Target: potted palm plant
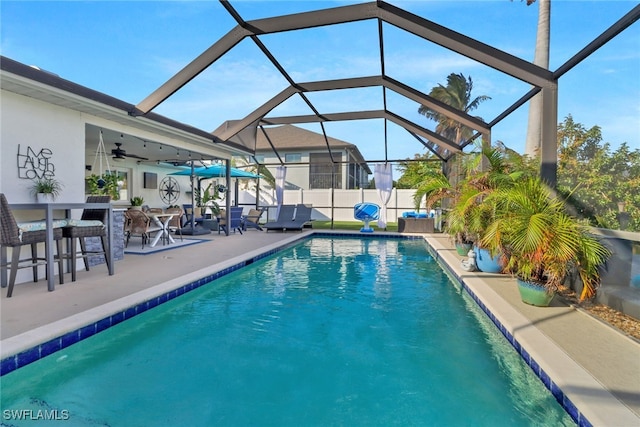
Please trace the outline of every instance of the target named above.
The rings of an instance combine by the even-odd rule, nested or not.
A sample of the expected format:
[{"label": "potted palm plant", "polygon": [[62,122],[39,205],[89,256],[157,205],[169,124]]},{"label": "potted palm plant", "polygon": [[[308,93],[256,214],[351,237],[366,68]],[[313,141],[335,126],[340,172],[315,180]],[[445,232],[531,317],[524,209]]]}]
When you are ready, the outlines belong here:
[{"label": "potted palm plant", "polygon": [[207,209],[210,209],[213,216],[217,216],[220,212],[220,208],[216,201],[220,199],[218,188],[216,185],[212,190],[213,183],[209,183],[209,184],[200,194],[196,194],[196,202],[197,206],[201,208],[201,213],[204,218]]},{"label": "potted palm plant", "polygon": [[52,177],[44,177],[35,179],[31,188],[31,194],[35,196],[38,203],[49,203],[54,201],[56,197],[58,197],[61,191],[63,186],[59,181]]},{"label": "potted palm plant", "polygon": [[441,205],[446,200],[448,205],[454,208],[446,212],[446,221],[445,232],[449,234],[454,242],[458,254],[465,257],[471,248],[473,243],[470,239],[465,214],[459,207],[460,188],[459,185],[452,185],[447,176],[443,172],[429,171],[427,172],[418,186],[414,195],[414,202],[415,210],[419,212],[423,199],[425,200],[426,210],[429,211],[435,206]]},{"label": "potted palm plant", "polygon": [[567,213],[564,202],[553,195],[539,177],[530,177],[517,183],[512,187],[500,190],[490,196],[500,208],[496,212],[496,218],[489,226],[481,241],[485,246],[494,250],[501,250],[508,254],[506,270],[515,274],[523,302],[538,306],[548,306],[558,288],[571,273],[576,272],[583,284],[580,300],[593,297],[600,282],[600,270],[611,253],[596,237],[589,233],[588,228]]},{"label": "potted palm plant", "polygon": [[509,188],[526,173],[520,166],[520,160],[511,155],[503,145],[494,147],[485,147],[476,152],[465,155],[461,163],[464,171],[461,177],[455,185],[451,185],[445,175],[428,177],[425,182],[417,191],[414,201],[419,197],[425,196],[428,205],[444,198],[449,199],[451,207],[446,216],[446,231],[453,237],[458,253],[463,256],[469,252],[470,246],[474,245],[478,267],[485,272],[497,273],[502,270],[501,261],[502,255],[497,251],[491,251],[483,247],[481,238],[489,224],[493,219],[496,207],[486,199],[491,194],[501,188]]}]

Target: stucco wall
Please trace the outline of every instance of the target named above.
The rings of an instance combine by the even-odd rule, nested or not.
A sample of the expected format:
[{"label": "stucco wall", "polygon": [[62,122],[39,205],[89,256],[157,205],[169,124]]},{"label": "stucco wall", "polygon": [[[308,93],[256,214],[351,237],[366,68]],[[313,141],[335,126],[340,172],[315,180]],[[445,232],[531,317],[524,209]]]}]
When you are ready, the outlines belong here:
[{"label": "stucco wall", "polygon": [[0,149],[1,153],[0,191],[5,194],[10,203],[20,203],[35,202],[35,198],[30,195],[31,179],[19,178],[18,161],[18,148],[21,154],[27,155],[29,147],[36,155],[43,149],[51,149],[50,166],[54,174],[64,187],[57,201],[64,202],[73,202],[82,201],[84,197],[84,129],[84,123],[79,112],[59,107],[2,90],[0,109]]}]

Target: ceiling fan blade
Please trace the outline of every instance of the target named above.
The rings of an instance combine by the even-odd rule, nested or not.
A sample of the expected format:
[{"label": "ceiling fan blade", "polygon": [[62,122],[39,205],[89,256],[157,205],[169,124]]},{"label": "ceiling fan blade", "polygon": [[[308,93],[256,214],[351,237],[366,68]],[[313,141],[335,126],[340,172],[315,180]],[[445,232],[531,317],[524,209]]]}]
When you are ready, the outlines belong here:
[{"label": "ceiling fan blade", "polygon": [[125,159],[126,157],[139,159],[140,160],[148,160],[150,159],[144,157],[133,154],[129,154],[128,156],[125,150],[121,148],[122,143],[115,143],[116,147],[116,148],[112,149],[111,152],[114,157],[114,159]]}]

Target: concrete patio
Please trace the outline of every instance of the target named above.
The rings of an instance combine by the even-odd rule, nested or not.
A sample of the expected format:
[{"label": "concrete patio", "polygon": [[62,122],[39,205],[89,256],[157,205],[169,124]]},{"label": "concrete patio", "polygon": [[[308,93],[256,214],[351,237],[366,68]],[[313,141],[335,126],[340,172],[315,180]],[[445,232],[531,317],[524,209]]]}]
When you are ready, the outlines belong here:
[{"label": "concrete patio", "polygon": [[[447,236],[427,233],[426,238],[438,258],[449,266],[452,275],[461,279],[529,353],[580,411],[593,425],[614,426],[640,426],[640,344],[617,330],[581,311],[563,304],[556,299],[549,308],[536,308],[523,304],[510,276],[481,273],[467,273],[460,268],[460,258],[452,247]],[[77,282],[70,282],[69,274],[64,285],[57,285],[55,292],[47,292],[45,281],[17,285],[12,298],[8,299],[4,288],[0,300],[1,322],[1,352],[3,358],[102,318],[110,314],[203,277],[314,233],[324,232],[306,229],[301,233],[260,232],[251,230],[241,235],[212,234],[204,237],[207,242],[148,255],[127,255],[115,264],[116,275],[108,276],[105,266],[93,267],[90,272],[79,271]]]}]

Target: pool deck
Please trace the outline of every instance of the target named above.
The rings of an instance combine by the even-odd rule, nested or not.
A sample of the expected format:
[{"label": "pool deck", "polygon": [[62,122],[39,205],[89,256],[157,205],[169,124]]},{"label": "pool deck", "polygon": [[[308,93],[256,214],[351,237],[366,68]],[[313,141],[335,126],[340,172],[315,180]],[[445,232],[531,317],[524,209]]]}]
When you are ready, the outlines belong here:
[{"label": "pool deck", "polygon": [[[476,295],[560,388],[592,425],[601,426],[640,426],[640,343],[578,309],[564,304],[556,298],[548,308],[536,308],[522,303],[513,278],[505,275],[465,272],[460,267],[460,261],[447,236],[439,234],[424,235],[439,259],[448,265],[453,276],[457,276]],[[127,255],[115,264],[116,275],[108,276],[105,265],[94,267],[88,272],[80,270],[77,282],[70,282],[70,274],[65,275],[66,284],[56,286],[55,292],[47,292],[45,281],[16,285],[12,299],[6,298],[6,289],[2,289],[0,301],[0,351],[2,359],[148,299],[297,240],[310,234],[311,230],[301,232],[262,232],[250,230],[243,234],[197,236],[208,240],[203,243],[148,255]]]}]

